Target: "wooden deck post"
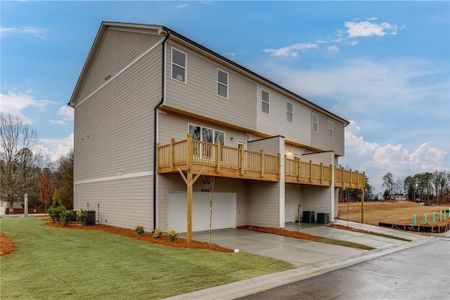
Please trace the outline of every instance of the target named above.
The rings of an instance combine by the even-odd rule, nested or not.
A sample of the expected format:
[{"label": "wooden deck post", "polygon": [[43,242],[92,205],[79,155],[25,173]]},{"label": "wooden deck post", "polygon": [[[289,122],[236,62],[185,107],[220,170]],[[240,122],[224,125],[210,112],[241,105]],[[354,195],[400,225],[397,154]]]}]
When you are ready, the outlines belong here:
[{"label": "wooden deck post", "polygon": [[349,185],[351,189],[352,187],[352,169],[349,170],[350,174],[350,180]]},{"label": "wooden deck post", "polygon": [[190,134],[187,135],[187,139],[186,148],[187,146],[186,153],[187,157],[186,158],[187,169],[189,170],[192,168],[193,152],[193,146],[192,135]]},{"label": "wooden deck post", "polygon": [[160,161],[160,145],[161,144],[157,143],[156,152],[157,150],[156,154],[157,158],[156,160],[157,166],[156,165],[158,172],[160,172],[160,167],[161,169],[160,164],[161,166]]},{"label": "wooden deck post", "polygon": [[357,178],[357,182],[356,185],[358,189],[359,187],[359,174],[358,170],[356,170]]},{"label": "wooden deck post", "polygon": [[309,181],[311,184],[312,180],[312,160],[310,160],[309,163]]},{"label": "wooden deck post", "polygon": [[296,159],[297,163],[297,182],[300,182],[301,166],[301,162],[300,158],[297,157]]},{"label": "wooden deck post", "polygon": [[323,181],[323,164],[321,161],[320,166],[320,182],[322,185]]},{"label": "wooden deck post", "polygon": [[344,171],[344,170],[343,166],[342,168],[341,166],[341,175],[342,187],[345,187]]},{"label": "wooden deck post", "polygon": [[264,160],[265,162],[264,157],[264,150],[261,149],[260,152],[260,178],[263,178],[264,176],[265,167]]},{"label": "wooden deck post", "polygon": [[[336,185],[336,176],[335,169],[333,169],[333,165],[331,164],[329,165],[330,169],[330,177],[329,179],[330,183],[330,187],[333,183],[333,180],[335,185]],[[334,175],[333,177],[333,173],[334,171]]]},{"label": "wooden deck post", "polygon": [[174,166],[175,158],[175,149],[174,145],[175,143],[175,139],[172,138],[170,141],[170,159],[170,169],[173,173],[174,169],[175,165]]},{"label": "wooden deck post", "polygon": [[221,169],[221,145],[219,140],[217,140],[216,143],[216,149],[215,147],[216,153],[216,172],[219,173],[220,173]]},{"label": "wooden deck post", "polygon": [[277,176],[278,180],[280,180],[281,174],[281,154],[279,153],[277,153],[278,161]]},{"label": "wooden deck post", "polygon": [[364,221],[364,204],[365,192],[365,188],[362,188],[362,192],[361,207],[361,222],[363,225]]},{"label": "wooden deck post", "polygon": [[187,172],[187,223],[187,241],[190,242],[192,241],[192,202],[193,190],[192,175],[192,171],[190,168]]},{"label": "wooden deck post", "polygon": [[240,144],[238,148],[239,170],[240,175],[242,176],[244,173],[244,149],[242,144]]},{"label": "wooden deck post", "polygon": [[187,215],[186,214],[187,229],[186,227],[187,233],[187,241],[190,242],[192,241],[192,204],[193,190],[193,186],[194,184],[201,175],[204,169],[204,166],[197,175],[193,178],[193,172],[190,168],[187,172],[186,177],[184,174],[179,168],[178,171],[186,184],[187,189],[186,198],[186,209]]}]

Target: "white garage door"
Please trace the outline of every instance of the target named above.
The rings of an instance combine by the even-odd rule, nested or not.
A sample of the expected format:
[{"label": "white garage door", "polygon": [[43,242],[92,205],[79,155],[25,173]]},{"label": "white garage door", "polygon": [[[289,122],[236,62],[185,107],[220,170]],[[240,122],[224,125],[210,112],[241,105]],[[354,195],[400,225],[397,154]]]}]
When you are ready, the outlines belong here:
[{"label": "white garage door", "polygon": [[[212,209],[212,229],[235,228],[236,226],[237,218],[236,193],[214,193]],[[169,194],[168,209],[168,229],[172,229],[178,232],[186,232],[186,192],[174,192]],[[210,215],[208,193],[196,192],[193,195],[193,206],[192,211],[193,231],[209,230]]]}]

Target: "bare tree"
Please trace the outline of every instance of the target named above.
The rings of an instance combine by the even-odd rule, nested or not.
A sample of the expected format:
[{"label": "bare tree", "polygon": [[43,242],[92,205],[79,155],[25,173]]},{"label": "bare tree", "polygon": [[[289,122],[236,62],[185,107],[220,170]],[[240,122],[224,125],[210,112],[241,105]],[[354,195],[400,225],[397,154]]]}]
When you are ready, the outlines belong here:
[{"label": "bare tree", "polygon": [[385,187],[388,194],[389,199],[392,199],[395,188],[395,182],[392,173],[389,172],[385,174],[382,179],[383,179],[383,187]]},{"label": "bare tree", "polygon": [[36,131],[32,129],[19,118],[11,115],[2,113],[0,116],[0,166],[0,199],[8,201],[10,212],[15,201],[21,201],[24,193],[30,190],[32,185],[31,171],[33,167],[33,154],[31,150],[37,141],[37,136]]}]

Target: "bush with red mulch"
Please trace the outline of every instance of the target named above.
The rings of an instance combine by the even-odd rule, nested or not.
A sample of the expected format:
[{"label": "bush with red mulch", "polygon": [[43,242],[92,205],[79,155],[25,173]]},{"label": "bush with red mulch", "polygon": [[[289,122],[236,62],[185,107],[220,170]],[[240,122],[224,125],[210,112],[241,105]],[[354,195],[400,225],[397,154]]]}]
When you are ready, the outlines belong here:
[{"label": "bush with red mulch", "polygon": [[118,227],[114,226],[99,224],[92,226],[83,226],[78,223],[70,223],[65,226],[58,223],[54,223],[50,221],[46,223],[48,226],[59,228],[75,229],[86,230],[93,230],[102,231],[127,237],[148,242],[162,245],[166,246],[187,248],[198,249],[203,249],[216,251],[221,252],[232,252],[232,250],[215,244],[210,244],[206,242],[197,241],[193,240],[192,242],[188,243],[186,239],[178,238],[174,241],[169,241],[167,234],[163,234],[160,238],[154,238],[151,233],[145,233],[142,235],[138,235],[135,230]]},{"label": "bush with red mulch", "polygon": [[15,245],[9,237],[3,233],[0,232],[0,256],[6,255],[15,251],[16,249]]}]

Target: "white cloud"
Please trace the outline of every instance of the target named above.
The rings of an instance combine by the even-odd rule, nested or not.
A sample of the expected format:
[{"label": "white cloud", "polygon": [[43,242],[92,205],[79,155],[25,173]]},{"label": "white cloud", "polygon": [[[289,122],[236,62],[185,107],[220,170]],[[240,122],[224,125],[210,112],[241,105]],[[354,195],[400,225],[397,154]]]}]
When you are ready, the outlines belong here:
[{"label": "white cloud", "polygon": [[61,118],[58,120],[50,120],[50,123],[55,124],[66,125],[68,121],[69,122],[70,122],[74,120],[74,109],[68,106],[61,106],[58,111],[58,116]]},{"label": "white cloud", "polygon": [[272,49],[272,48],[262,50],[264,51],[264,52],[269,54],[270,56],[281,57],[279,56],[290,57],[298,57],[299,53],[299,52],[306,51],[306,50],[319,48],[319,45],[316,43],[298,43],[284,47]]},{"label": "white cloud", "polygon": [[[448,89],[450,79],[447,73],[448,65],[442,62],[427,60],[395,58],[397,59],[377,61],[369,59],[355,59],[343,62],[341,64],[325,67],[319,69],[301,70],[294,69],[290,66],[274,65],[267,65],[265,73],[271,74],[275,79],[302,95],[313,99],[327,98],[333,102],[334,110],[345,115],[365,117],[376,115],[389,115],[414,113],[416,117],[444,117],[450,113],[448,104],[450,100]],[[443,74],[440,79],[429,80],[430,77],[435,77]],[[430,105],[430,99],[433,99],[434,105]],[[442,109],[436,109],[436,106],[442,106]]]},{"label": "white cloud", "polygon": [[73,149],[73,144],[74,136],[75,135],[71,134],[64,138],[56,139],[58,138],[44,138],[39,140],[39,144],[35,146],[34,152],[39,154],[51,161],[56,161],[60,158],[68,153]]},{"label": "white cloud", "polygon": [[340,49],[336,46],[329,46],[327,49],[327,51],[332,52],[338,52],[339,50]]},{"label": "white cloud", "polygon": [[27,123],[31,123],[31,120],[23,114],[23,110],[30,108],[34,108],[38,109],[42,111],[45,110],[50,101],[46,99],[35,99],[31,94],[21,93],[9,92],[5,94],[0,93],[0,111],[3,113],[8,113],[16,116],[20,118]]},{"label": "white cloud", "polygon": [[33,26],[17,27],[7,27],[1,26],[0,29],[0,35],[2,36],[12,34],[27,34],[43,39],[45,30],[44,28],[37,27]]},{"label": "white cloud", "polygon": [[342,164],[353,169],[366,171],[370,181],[375,187],[377,192],[382,191],[382,177],[385,173],[389,172],[393,173],[396,178],[404,179],[406,176],[415,174],[421,172],[439,170],[450,170],[445,164],[445,160],[449,152],[439,148],[433,147],[426,143],[421,144],[417,147],[410,149],[400,144],[395,145],[387,144],[381,144],[368,141],[361,135],[359,127],[355,121],[351,121],[347,127],[345,133],[346,152]]},{"label": "white cloud", "polygon": [[180,4],[174,7],[177,9],[182,9],[188,7],[188,4]]},{"label": "white cloud", "polygon": [[367,20],[358,22],[349,21],[345,22],[345,25],[347,32],[349,38],[379,36],[380,37],[387,35],[396,35],[398,32],[398,26],[391,24],[387,22],[375,23],[373,18]]}]

